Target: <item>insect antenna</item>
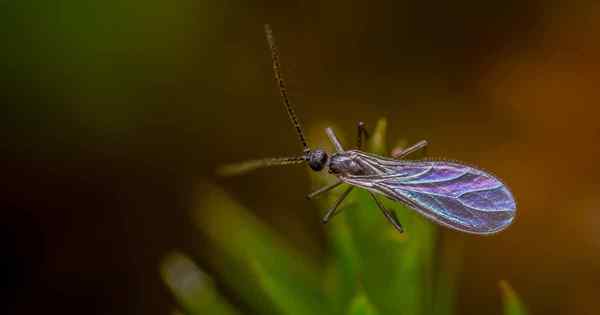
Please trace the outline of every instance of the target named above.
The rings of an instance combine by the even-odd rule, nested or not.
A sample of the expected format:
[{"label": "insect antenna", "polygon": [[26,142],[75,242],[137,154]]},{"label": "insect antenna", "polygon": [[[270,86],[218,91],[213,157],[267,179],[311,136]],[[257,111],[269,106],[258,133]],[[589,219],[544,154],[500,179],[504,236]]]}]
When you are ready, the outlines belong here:
[{"label": "insect antenna", "polygon": [[267,24],[264,25],[265,31],[267,41],[271,52],[273,67],[274,74],[277,81],[281,97],[286,108],[289,117],[292,123],[296,130],[296,132],[303,147],[305,153],[309,152],[310,150],[306,140],[301,126],[290,101],[287,92],[283,78],[280,70],[279,53],[270,26]]},{"label": "insect antenna", "polygon": [[301,156],[297,157],[269,158],[253,160],[232,164],[223,165],[217,169],[217,174],[221,176],[232,176],[239,175],[261,168],[273,166],[285,165],[300,164],[306,162],[306,156]]},{"label": "insect antenna", "polygon": [[270,26],[267,24],[265,27],[266,38],[271,52],[274,74],[277,81],[281,97],[286,108],[289,117],[295,129],[300,141],[303,146],[304,151],[302,156],[277,158],[269,158],[253,160],[239,163],[224,165],[217,169],[217,174],[223,176],[231,176],[238,175],[252,171],[256,169],[273,166],[299,164],[306,162],[315,170],[320,170],[324,165],[326,157],[321,150],[311,151],[306,140],[301,126],[289,99],[283,78],[280,71],[279,54]]}]

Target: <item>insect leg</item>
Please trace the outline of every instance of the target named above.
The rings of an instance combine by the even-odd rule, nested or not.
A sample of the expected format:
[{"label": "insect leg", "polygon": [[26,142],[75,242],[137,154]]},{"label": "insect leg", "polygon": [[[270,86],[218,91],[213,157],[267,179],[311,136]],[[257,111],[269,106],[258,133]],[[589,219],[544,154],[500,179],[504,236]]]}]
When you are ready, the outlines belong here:
[{"label": "insect leg", "polygon": [[401,233],[405,232],[397,217],[394,211],[386,209],[373,193],[369,192],[371,196],[374,200],[378,207],[382,212],[388,221],[393,225],[395,229]]},{"label": "insect leg", "polygon": [[357,129],[357,149],[361,150],[362,149],[363,139],[363,135],[366,140],[369,136],[369,135],[366,129],[364,122],[358,122]]},{"label": "insect leg", "polygon": [[323,217],[322,221],[325,225],[330,219],[330,218],[339,213],[337,210],[340,205],[346,197],[347,197],[354,187],[352,186],[351,186],[346,189],[338,199],[332,208],[328,210],[324,217]]},{"label": "insect leg", "polygon": [[338,181],[334,183],[323,187],[307,195],[307,199],[311,199],[321,194],[331,190],[335,188],[343,183],[341,180],[338,180]]},{"label": "insect leg", "polygon": [[343,153],[344,151],[340,143],[332,129],[329,127],[325,129],[327,135],[334,146],[338,154],[339,153]]},{"label": "insect leg", "polygon": [[399,159],[404,157],[426,146],[429,143],[425,140],[423,140],[399,152],[395,153],[394,152],[391,157]]}]

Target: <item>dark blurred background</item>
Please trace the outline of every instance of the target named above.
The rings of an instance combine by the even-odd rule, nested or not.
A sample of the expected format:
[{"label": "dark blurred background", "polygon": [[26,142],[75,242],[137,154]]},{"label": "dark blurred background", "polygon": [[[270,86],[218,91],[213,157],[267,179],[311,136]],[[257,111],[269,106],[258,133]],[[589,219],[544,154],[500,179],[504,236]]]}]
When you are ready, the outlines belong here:
[{"label": "dark blurred background", "polygon": [[319,210],[302,196],[310,190],[304,168],[276,168],[228,179],[215,178],[212,170],[220,163],[266,156],[295,155],[300,148],[282,107],[271,71],[270,59],[263,33],[263,23],[270,23],[275,32],[291,97],[311,138],[325,137],[321,127],[330,124],[352,136],[358,119],[373,125],[378,117],[388,117],[391,139],[430,140],[429,155],[466,161],[493,171],[511,187],[520,205],[517,220],[509,230],[490,238],[467,236],[459,302],[459,314],[499,314],[498,279],[508,279],[534,314],[594,314],[600,292],[600,244],[599,147],[600,7],[596,1],[457,1],[434,3],[418,1],[330,1],[326,3],[297,1],[84,1],[62,0],[54,1],[0,1],[0,99],[2,103],[1,181],[3,298],[9,311],[21,315],[53,310],[63,313],[114,314],[166,314],[175,303],[161,281],[156,267],[161,256],[175,248],[202,255],[202,240],[188,218],[191,195],[200,181],[214,181],[275,228],[289,235],[290,242],[305,252],[324,253],[322,226],[313,215]]}]

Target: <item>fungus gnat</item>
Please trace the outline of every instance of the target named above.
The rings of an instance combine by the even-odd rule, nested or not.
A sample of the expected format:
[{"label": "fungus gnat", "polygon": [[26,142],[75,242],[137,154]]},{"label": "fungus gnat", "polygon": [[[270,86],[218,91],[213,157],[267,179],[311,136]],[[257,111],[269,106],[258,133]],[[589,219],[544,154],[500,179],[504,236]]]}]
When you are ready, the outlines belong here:
[{"label": "fungus gnat", "polygon": [[309,199],[331,190],[345,183],[350,185],[326,213],[322,220],[325,224],[336,214],[341,203],[355,187],[367,189],[379,209],[394,228],[402,233],[403,229],[394,211],[385,208],[375,194],[380,194],[394,201],[400,202],[438,224],[463,232],[483,235],[499,232],[511,224],[516,213],[516,203],[509,189],[496,177],[478,168],[453,161],[437,160],[425,160],[421,161],[401,160],[406,156],[426,146],[428,142],[422,141],[394,154],[391,158],[383,157],[361,151],[363,138],[368,136],[364,123],[358,123],[357,149],[344,150],[331,128],[326,128],[325,132],[337,151],[331,157],[324,150],[310,148],[289,99],[280,70],[279,55],[270,27],[265,25],[266,38],[271,52],[275,77],[284,104],[304,150],[302,155],[294,157],[262,159],[226,166],[220,169],[220,173],[226,175],[240,174],[254,169],[269,166],[307,163],[312,170],[318,172],[327,168],[329,173],[337,177],[337,181],[308,195]]}]

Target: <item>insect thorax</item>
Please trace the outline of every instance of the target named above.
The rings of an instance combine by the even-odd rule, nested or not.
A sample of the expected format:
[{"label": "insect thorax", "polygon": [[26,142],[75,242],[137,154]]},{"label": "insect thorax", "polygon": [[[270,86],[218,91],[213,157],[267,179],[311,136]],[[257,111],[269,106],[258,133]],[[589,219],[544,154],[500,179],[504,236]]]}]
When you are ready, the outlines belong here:
[{"label": "insect thorax", "polygon": [[368,175],[369,172],[365,169],[355,157],[350,150],[345,152],[335,154],[330,158],[329,165],[329,172],[333,174],[340,175]]}]

